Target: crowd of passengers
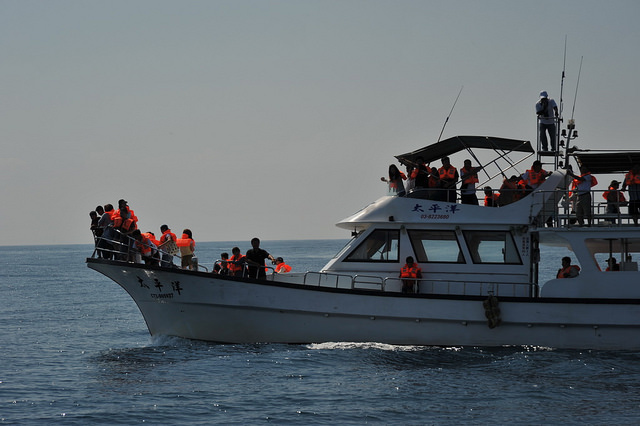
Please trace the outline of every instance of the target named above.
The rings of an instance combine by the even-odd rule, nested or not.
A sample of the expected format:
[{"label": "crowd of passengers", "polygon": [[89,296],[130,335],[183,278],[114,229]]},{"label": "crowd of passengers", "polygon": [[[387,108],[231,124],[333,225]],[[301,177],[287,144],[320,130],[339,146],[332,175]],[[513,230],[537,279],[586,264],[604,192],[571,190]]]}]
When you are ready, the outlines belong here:
[{"label": "crowd of passengers", "polygon": [[[154,266],[175,267],[173,257],[179,254],[181,264],[182,269],[198,270],[198,266],[195,251],[196,246],[191,229],[184,229],[180,238],[165,224],[160,227],[161,236],[158,240],[153,232],[141,232],[138,227],[138,219],[126,200],[122,199],[118,201],[118,208],[114,209],[112,204],[100,205],[90,212],[91,224],[90,228],[94,236],[97,255],[100,258],[141,263]],[[251,241],[252,248],[243,255],[238,247],[233,247],[231,258],[226,252],[221,254],[221,259],[215,262],[211,273],[230,276],[247,276],[261,278],[265,277],[267,269],[265,264],[267,258],[275,265],[274,273],[289,273],[292,268],[284,262],[282,257],[274,257],[260,247],[260,240],[254,237]]]},{"label": "crowd of passengers", "polygon": [[[425,163],[423,157],[417,157],[415,163],[406,164],[406,173],[402,172],[395,164],[390,164],[387,178],[382,176],[381,180],[388,183],[389,191],[403,197],[408,193],[419,191],[421,198],[437,201],[456,202],[458,188],[460,192],[460,204],[479,205],[476,186],[479,182],[478,173],[484,167],[474,166],[468,158],[459,172],[450,162],[449,157],[442,157],[440,168],[432,167]],[[543,169],[540,160],[533,161],[532,167],[520,176],[505,177],[501,186],[497,192],[489,186],[483,187],[485,207],[498,207],[508,205],[528,195],[542,184],[551,173]],[[637,227],[640,214],[640,165],[634,165],[632,169],[626,174],[621,189],[619,180],[612,180],[603,196],[607,204],[607,213],[611,222],[615,223],[615,216],[620,214],[620,206],[628,206],[628,212]],[[585,166],[581,166],[579,175],[573,173],[571,166],[566,170],[572,181],[568,200],[571,206],[571,213],[575,215],[580,226],[590,226],[592,221],[592,207],[591,188],[599,183]],[[628,190],[629,201],[622,192]]]}]

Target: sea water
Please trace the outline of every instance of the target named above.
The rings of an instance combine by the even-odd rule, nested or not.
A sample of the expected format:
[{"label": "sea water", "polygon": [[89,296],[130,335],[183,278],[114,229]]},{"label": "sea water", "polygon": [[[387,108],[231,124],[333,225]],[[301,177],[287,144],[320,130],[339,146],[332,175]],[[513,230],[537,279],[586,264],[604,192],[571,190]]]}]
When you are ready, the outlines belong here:
[{"label": "sea water", "polygon": [[[328,343],[305,345],[265,344],[218,344],[174,338],[151,338],[136,305],[118,285],[87,267],[84,259],[92,253],[92,245],[66,246],[0,247],[0,422],[6,424],[306,424],[356,425],[365,424],[640,424],[640,352],[556,350],[536,347],[480,348],[397,346],[374,343]],[[347,242],[341,240],[262,242],[262,246],[275,256],[282,256],[296,271],[317,270]],[[237,245],[245,252],[249,242],[198,243],[197,253],[200,263],[210,267],[219,254]],[[563,252],[542,252],[542,272],[552,277]]]}]

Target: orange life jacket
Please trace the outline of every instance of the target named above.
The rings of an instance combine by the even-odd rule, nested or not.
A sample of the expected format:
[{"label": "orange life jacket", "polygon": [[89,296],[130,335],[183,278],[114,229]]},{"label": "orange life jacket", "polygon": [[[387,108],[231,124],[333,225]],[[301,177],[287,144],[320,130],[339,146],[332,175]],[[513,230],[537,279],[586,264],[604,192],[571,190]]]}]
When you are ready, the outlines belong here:
[{"label": "orange life jacket", "polygon": [[410,268],[407,263],[402,267],[400,275],[400,278],[418,278],[419,272],[421,272],[421,268],[418,267],[416,263],[412,264]]},{"label": "orange life jacket", "polygon": [[629,171],[625,176],[625,179],[624,184],[628,186],[629,185],[640,185],[640,174],[633,174],[633,171]]},{"label": "orange life jacket", "polygon": [[457,170],[455,167],[451,166],[450,165],[447,169],[443,166],[438,169],[439,176],[441,180],[447,180],[452,181],[456,179],[455,175],[456,175]]},{"label": "orange life jacket", "polygon": [[242,270],[244,265],[242,263],[245,257],[244,255],[240,254],[236,255],[234,255],[229,259],[228,268],[230,270],[231,274],[233,274]]},{"label": "orange life jacket", "polygon": [[155,237],[152,233],[142,233],[142,235],[150,240],[154,245],[158,246],[160,243]]},{"label": "orange life jacket", "polygon": [[189,255],[193,254],[195,247],[195,242],[193,239],[189,238],[187,234],[183,233],[181,238],[176,240],[176,244],[180,250],[182,255]]},{"label": "orange life jacket", "polygon": [[[624,195],[621,191],[620,191],[610,186],[607,191],[606,190],[603,194],[603,198],[610,202],[618,203],[627,201]],[[610,194],[613,198],[613,200],[609,200]]]},{"label": "orange life jacket", "polygon": [[568,267],[564,268],[562,268],[559,270],[556,278],[568,278],[564,276],[569,274],[572,268],[575,268],[578,272],[580,271],[580,267],[576,265],[569,265]]},{"label": "orange life jacket", "polygon": [[142,234],[142,238],[140,242],[136,241],[137,246],[140,250],[142,255],[144,256],[148,256],[151,252],[152,248],[151,245],[151,241],[148,237],[144,236],[147,234]]},{"label": "orange life jacket", "polygon": [[275,267],[275,272],[278,273],[287,273],[291,271],[292,269],[292,267],[282,262]]},{"label": "orange life jacket", "polygon": [[493,200],[492,206],[497,206],[499,197],[499,193],[494,193],[491,195],[485,195],[484,202],[484,206],[489,206],[489,200]]},{"label": "orange life jacket", "polygon": [[525,183],[532,187],[536,187],[544,181],[548,172],[542,169],[538,172],[536,172],[532,169],[528,170],[527,169],[528,179]]},{"label": "orange life jacket", "polygon": [[469,168],[463,167],[460,171],[462,176],[464,176],[462,183],[465,184],[473,183],[477,183],[479,182],[478,178],[477,173],[473,173],[473,168]]},{"label": "orange life jacket", "polygon": [[172,241],[176,242],[177,240],[176,234],[172,233],[170,229],[166,229],[168,230],[164,231],[160,239],[160,244],[162,244],[166,242],[169,238],[169,236]]},{"label": "orange life jacket", "polygon": [[389,183],[389,188],[395,189],[395,190],[399,192],[400,186],[403,186],[402,181],[407,179],[406,175],[401,171],[399,173],[399,177],[395,180],[390,180]]},{"label": "orange life jacket", "polygon": [[[574,179],[572,183],[572,192],[576,190],[581,181],[578,179]],[[591,176],[591,187],[592,187],[598,184],[597,180],[595,176]],[[589,172],[580,175],[580,178],[584,178],[586,176],[592,174]]]}]

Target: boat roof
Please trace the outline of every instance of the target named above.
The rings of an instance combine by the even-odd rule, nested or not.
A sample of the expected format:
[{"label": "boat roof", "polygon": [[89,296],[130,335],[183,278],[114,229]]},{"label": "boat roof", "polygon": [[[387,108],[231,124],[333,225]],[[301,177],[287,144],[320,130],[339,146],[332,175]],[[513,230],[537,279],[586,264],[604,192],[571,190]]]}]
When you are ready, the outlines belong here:
[{"label": "boat roof", "polygon": [[580,166],[585,166],[590,172],[595,174],[616,173],[625,173],[632,169],[635,164],[640,164],[640,151],[617,151],[601,152],[577,151],[572,154]]},{"label": "boat roof", "polygon": [[401,164],[411,164],[415,163],[418,157],[422,157],[425,163],[428,163],[470,148],[491,149],[498,151],[507,152],[516,151],[530,153],[535,152],[529,141],[487,136],[455,136],[441,141],[415,151],[395,156]]}]

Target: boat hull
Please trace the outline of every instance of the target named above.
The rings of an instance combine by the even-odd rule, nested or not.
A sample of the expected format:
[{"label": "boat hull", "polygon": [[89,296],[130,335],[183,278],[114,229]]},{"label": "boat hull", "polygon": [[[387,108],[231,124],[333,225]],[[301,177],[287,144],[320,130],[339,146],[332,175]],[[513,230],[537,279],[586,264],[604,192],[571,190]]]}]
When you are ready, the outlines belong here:
[{"label": "boat hull", "polygon": [[[132,297],[143,315],[152,336],[163,335],[226,343],[278,342],[283,343],[314,343],[334,341],[369,342],[409,345],[460,346],[484,346],[527,345],[559,348],[640,350],[640,300],[619,300],[567,299],[503,298],[497,301],[499,310],[487,313],[486,298],[425,295],[406,295],[390,292],[330,288],[278,282],[234,279],[205,273],[162,268],[148,268],[143,265],[88,258],[88,266],[115,281]],[[499,319],[499,324],[490,329],[488,317],[495,324]]]}]

